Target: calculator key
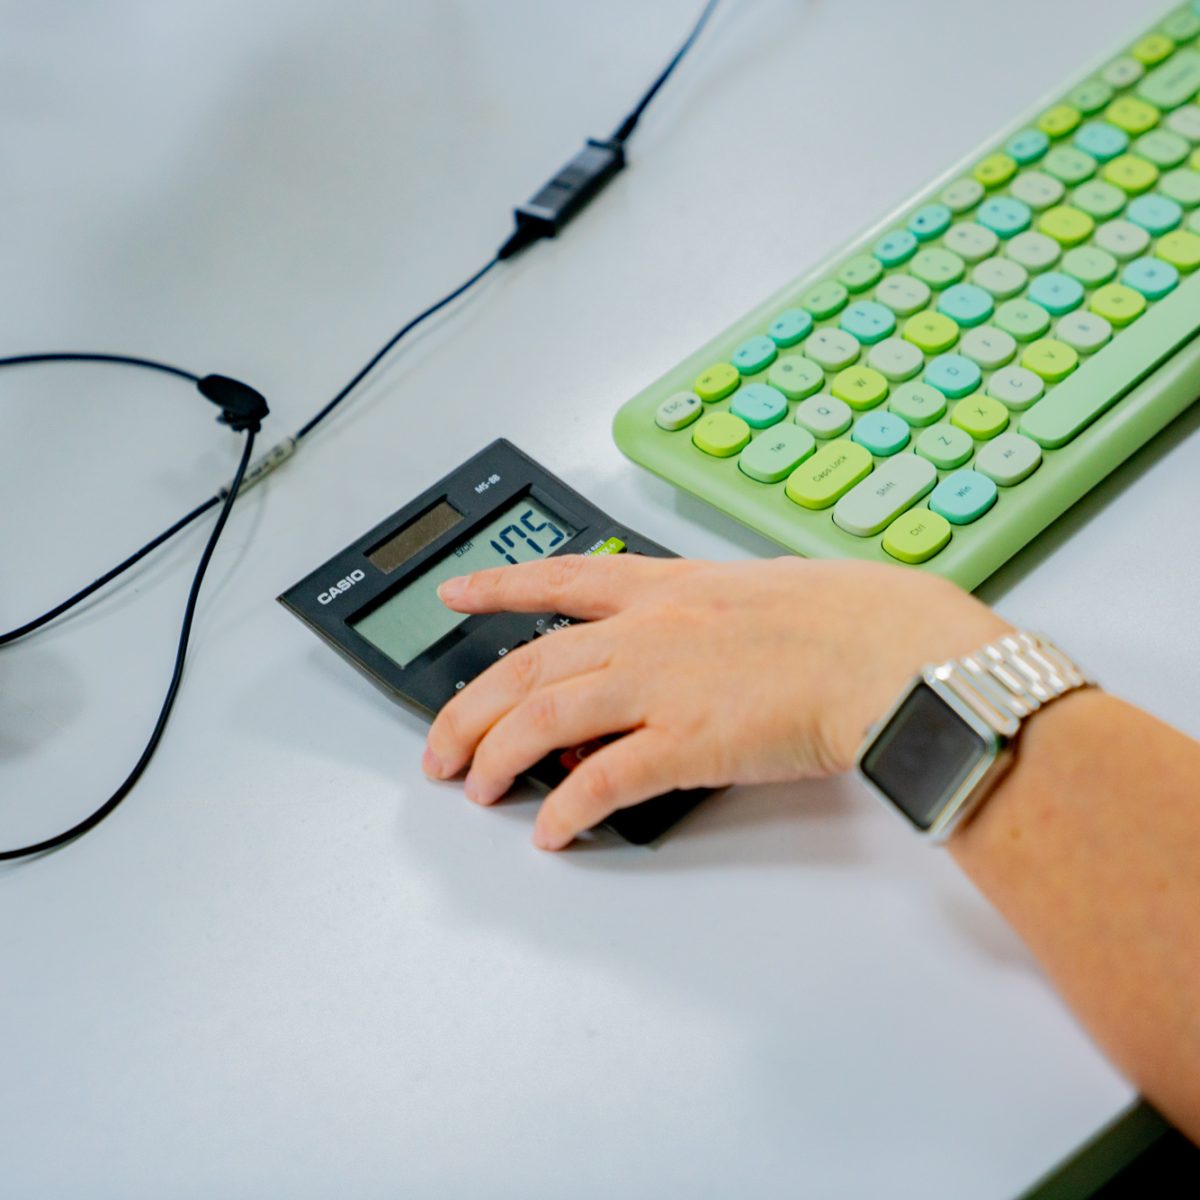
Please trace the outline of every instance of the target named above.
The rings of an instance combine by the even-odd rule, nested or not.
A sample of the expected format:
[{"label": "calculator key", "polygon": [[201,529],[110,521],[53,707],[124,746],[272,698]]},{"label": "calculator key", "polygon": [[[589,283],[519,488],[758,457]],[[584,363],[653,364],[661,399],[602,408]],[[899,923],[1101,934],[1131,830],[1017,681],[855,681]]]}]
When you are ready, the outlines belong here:
[{"label": "calculator key", "polygon": [[[625,542],[619,538],[614,536],[606,539],[585,553],[590,557],[604,557],[613,556],[627,552],[628,548]],[[515,645],[511,649],[516,649],[519,645],[528,644],[526,641]]]},{"label": "calculator key", "polygon": [[828,370],[838,370],[856,361],[859,355],[860,347],[856,339],[844,331],[837,329],[821,329],[813,333],[804,344],[804,355]]},{"label": "calculator key", "polygon": [[1040,306],[1027,300],[1019,299],[1009,301],[1001,305],[996,311],[995,322],[1001,329],[1010,334],[1019,342],[1031,341],[1045,333],[1049,326],[1049,314]]},{"label": "calculator key", "polygon": [[1044,385],[1042,379],[1031,371],[1019,366],[1010,366],[993,373],[988,382],[987,389],[988,395],[999,401],[1012,411],[1024,411],[1041,398],[1044,392]]},{"label": "calculator key", "polygon": [[1144,252],[1149,244],[1149,235],[1143,228],[1123,219],[1118,219],[1101,224],[1096,231],[1095,240],[1096,245],[1119,260],[1125,261],[1136,257]]},{"label": "calculator key", "polygon": [[889,410],[905,420],[911,427],[924,427],[932,424],[945,415],[947,407],[946,399],[940,391],[924,383],[915,382],[904,385],[893,391],[888,403]]},{"label": "calculator key", "polygon": [[1072,347],[1053,338],[1042,338],[1029,345],[1022,354],[1021,365],[1036,374],[1049,383],[1056,383],[1068,375],[1078,366],[1078,354]]},{"label": "calculator key", "polygon": [[908,228],[918,241],[923,242],[931,240],[941,235],[950,225],[953,214],[947,205],[939,203],[922,206],[908,220]]},{"label": "calculator key", "polygon": [[924,363],[924,357],[920,350],[912,343],[899,337],[890,337],[872,346],[868,354],[867,361],[869,366],[876,370],[887,379],[894,382],[911,379],[919,373]]},{"label": "calculator key", "polygon": [[750,441],[750,428],[744,420],[728,412],[717,411],[707,413],[696,422],[692,436],[693,444],[705,453],[718,458],[729,458],[741,451]]},{"label": "calculator key", "polygon": [[1154,238],[1173,230],[1181,223],[1183,216],[1183,209],[1177,202],[1160,195],[1149,194],[1140,196],[1130,202],[1126,216],[1129,221],[1142,227]]},{"label": "calculator key", "polygon": [[891,231],[876,242],[874,249],[875,257],[886,267],[895,267],[907,261],[916,251],[918,243],[915,235],[906,229]]},{"label": "calculator key", "polygon": [[1122,272],[1122,281],[1126,286],[1134,289],[1149,300],[1157,300],[1166,295],[1176,287],[1179,281],[1179,271],[1167,261],[1154,257],[1144,257],[1131,261]]},{"label": "calculator key", "polygon": [[1032,474],[1042,462],[1041,448],[1031,439],[1015,432],[1005,432],[980,448],[975,461],[975,469],[1001,487],[1011,487],[1021,482]]},{"label": "calculator key", "polygon": [[1025,129],[1012,136],[1006,144],[1005,151],[1020,165],[1024,166],[1036,161],[1044,155],[1049,147],[1050,139],[1046,132],[1041,129]]},{"label": "calculator key", "polygon": [[929,362],[924,375],[924,381],[952,399],[967,395],[975,390],[981,382],[981,371],[977,364],[961,355],[955,354],[943,354],[936,357]]},{"label": "calculator key", "polygon": [[1150,190],[1158,178],[1158,169],[1151,163],[1133,154],[1123,154],[1107,163],[1103,170],[1104,179],[1119,187],[1132,196]]},{"label": "calculator key", "polygon": [[1162,27],[1163,32],[1177,42],[1181,42],[1200,35],[1200,15],[1190,12],[1181,10],[1173,14],[1164,21]]},{"label": "calculator key", "polygon": [[960,401],[955,407],[950,419],[952,425],[961,429],[977,441],[989,439],[995,436],[1005,429],[1009,420],[1008,410],[1001,402],[980,393]]},{"label": "calculator key", "polygon": [[1155,254],[1183,273],[1189,273],[1200,266],[1200,236],[1184,230],[1177,230],[1161,238],[1156,245]]},{"label": "calculator key", "polygon": [[1133,46],[1130,52],[1133,57],[1147,67],[1156,65],[1171,55],[1175,48],[1175,44],[1172,39],[1160,33],[1155,33],[1146,36]]},{"label": "calculator key", "polygon": [[801,304],[817,319],[824,319],[840,311],[848,301],[848,292],[844,285],[835,281],[826,281],[810,289],[801,299]]},{"label": "calculator key", "polygon": [[974,452],[974,443],[971,437],[961,429],[949,424],[941,423],[925,429],[918,437],[915,448],[916,453],[927,459],[938,469],[949,470],[959,467],[968,461]]},{"label": "calculator key", "polygon": [[1028,230],[1010,239],[1005,248],[1006,255],[1023,266],[1027,270],[1032,273],[1044,270],[1053,265],[1061,254],[1061,248],[1055,240],[1042,233]]},{"label": "calculator key", "polygon": [[1190,48],[1179,51],[1169,62],[1148,73],[1136,89],[1139,97],[1161,109],[1170,110],[1182,105],[1200,89],[1200,54]]},{"label": "calculator key", "polygon": [[972,327],[980,324],[989,318],[993,310],[993,299],[988,292],[974,284],[959,283],[948,288],[938,297],[937,310],[944,315],[949,317],[962,327]]},{"label": "calculator key", "polygon": [[1009,238],[1029,227],[1032,217],[1031,209],[1021,201],[1005,196],[996,196],[988,199],[981,205],[977,213],[977,221],[1002,238]]},{"label": "calculator key", "polygon": [[780,313],[769,327],[768,334],[779,348],[788,348],[798,343],[812,331],[813,319],[805,309],[793,308]]},{"label": "calculator key", "polygon": [[1039,211],[1056,203],[1062,198],[1065,189],[1062,181],[1039,171],[1025,171],[1013,181],[1010,188],[1011,195],[1033,209]]},{"label": "calculator key", "polygon": [[1086,182],[1075,189],[1070,201],[1074,207],[1086,213],[1095,220],[1107,220],[1117,215],[1125,206],[1128,197],[1123,191],[1110,183],[1094,179]]},{"label": "calculator key", "polygon": [[947,317],[936,312],[926,311],[909,318],[904,327],[903,337],[928,354],[935,354],[948,349],[954,345],[959,335],[958,326]]},{"label": "calculator key", "polygon": [[984,325],[967,331],[962,337],[959,348],[961,353],[975,362],[983,369],[992,370],[1007,364],[1016,354],[1016,341],[1011,335],[990,325]]},{"label": "calculator key", "polygon": [[[1173,200],[1185,209],[1191,209],[1200,205],[1200,173],[1187,168],[1182,168],[1165,173],[1160,179],[1159,188],[1162,194]],[[1195,109],[1200,116],[1200,105]]]},{"label": "calculator key", "polygon": [[937,482],[937,471],[928,461],[913,454],[900,454],[882,464],[866,479],[842,496],[834,509],[833,520],[840,528],[858,537],[873,536],[886,528],[902,513],[931,491]]},{"label": "calculator key", "polygon": [[997,248],[998,240],[995,233],[973,221],[956,223],[947,232],[943,240],[944,247],[970,263],[979,262],[993,254]]},{"label": "calculator key", "polygon": [[1068,251],[1063,257],[1061,264],[1063,272],[1072,276],[1088,287],[1098,286],[1109,281],[1115,276],[1117,269],[1117,261],[1110,253],[1094,246],[1082,246]]},{"label": "calculator key", "polygon": [[919,251],[908,266],[912,275],[932,288],[940,289],[955,283],[962,278],[965,271],[965,264],[960,257],[945,249],[926,247]]},{"label": "calculator key", "polygon": [[977,164],[973,172],[975,179],[987,189],[999,187],[1012,178],[1017,171],[1017,162],[1007,154],[995,153],[986,157]]},{"label": "calculator key", "polygon": [[768,371],[766,382],[792,400],[799,400],[812,395],[820,390],[825,381],[823,372],[815,362],[797,355],[786,355],[778,359]]},{"label": "calculator key", "polygon": [[1093,293],[1089,305],[1091,310],[1115,326],[1122,327],[1132,322],[1143,312],[1146,306],[1146,300],[1142,294],[1124,285],[1114,283],[1103,286]]},{"label": "calculator key", "polygon": [[693,390],[703,402],[715,402],[728,396],[739,386],[740,375],[735,367],[727,363],[718,363],[704,371],[694,382]]},{"label": "calculator key", "polygon": [[753,383],[742,388],[734,395],[729,411],[746,422],[751,428],[760,429],[776,424],[787,416],[788,406],[786,397],[774,388],[762,383]]},{"label": "calculator key", "polygon": [[754,374],[764,369],[774,361],[778,353],[776,343],[769,336],[758,336],[745,341],[731,356],[732,363],[742,375]]},{"label": "calculator key", "polygon": [[1097,166],[1096,159],[1072,146],[1060,145],[1053,148],[1042,162],[1044,170],[1067,186],[1073,186],[1084,181],[1093,175]]},{"label": "calculator key", "polygon": [[1044,212],[1039,218],[1038,227],[1041,232],[1053,238],[1063,246],[1070,247],[1085,241],[1091,236],[1095,226],[1093,219],[1087,213],[1068,205],[1058,205]]},{"label": "calculator key", "polygon": [[984,186],[975,178],[963,178],[949,185],[942,193],[941,200],[955,214],[960,214],[970,210],[984,197]]},{"label": "calculator key", "polygon": [[704,404],[694,392],[679,392],[665,399],[656,409],[655,420],[657,425],[667,431],[677,431],[689,425],[700,416]]},{"label": "calculator key", "polygon": [[1076,312],[1063,317],[1055,326],[1055,337],[1080,353],[1093,353],[1111,340],[1112,328],[1108,322],[1094,313]]},{"label": "calculator key", "polygon": [[1200,105],[1188,105],[1173,112],[1168,116],[1165,123],[1171,130],[1194,144],[1200,142]]},{"label": "calculator key", "polygon": [[816,437],[827,439],[838,436],[850,428],[853,418],[852,410],[842,401],[823,392],[809,397],[796,406],[794,417],[795,422],[806,429]]},{"label": "calculator key", "polygon": [[1127,150],[1130,140],[1129,135],[1122,129],[1106,121],[1092,121],[1083,125],[1075,134],[1073,142],[1076,147],[1102,162],[1106,162]]},{"label": "calculator key", "polygon": [[869,367],[856,366],[839,372],[834,378],[831,385],[831,391],[834,396],[846,402],[852,408],[860,411],[872,408],[882,402],[887,397],[888,387],[886,378],[879,372]]},{"label": "calculator key", "polygon": [[840,439],[828,443],[804,462],[789,476],[784,490],[789,499],[805,508],[819,510],[828,507],[874,470],[871,453],[862,446],[850,441]]},{"label": "calculator key", "polygon": [[930,496],[929,507],[954,525],[965,525],[978,519],[994,505],[997,495],[996,485],[989,477],[969,469],[957,471],[943,479],[933,490]]},{"label": "calculator key", "polygon": [[1020,264],[998,257],[993,257],[977,265],[972,272],[972,281],[989,292],[998,299],[1006,299],[1016,295],[1024,289],[1028,280],[1028,273]]},{"label": "calculator key", "polygon": [[929,560],[948,544],[951,539],[951,527],[944,517],[923,508],[915,508],[901,515],[888,528],[882,541],[882,546],[886,553],[904,563],[918,564]]},{"label": "calculator key", "polygon": [[892,311],[884,305],[874,301],[860,301],[852,304],[842,312],[839,321],[840,327],[863,344],[872,345],[890,336],[895,331],[896,319]]},{"label": "calculator key", "polygon": [[1133,148],[1136,153],[1152,163],[1161,170],[1169,169],[1177,166],[1187,158],[1191,148],[1187,140],[1167,129],[1156,129],[1137,138]]},{"label": "calculator key", "polygon": [[1102,72],[1103,80],[1115,88],[1125,88],[1138,81],[1145,73],[1145,67],[1135,59],[1128,56],[1122,56],[1109,63]]},{"label": "calculator key", "polygon": [[1079,110],[1069,104],[1058,104],[1044,112],[1037,122],[1038,129],[1051,137],[1057,138],[1065,135],[1077,127],[1081,119],[1081,114]]},{"label": "calculator key", "polygon": [[1153,105],[1132,95],[1124,95],[1113,100],[1104,112],[1106,120],[1131,135],[1137,135],[1145,132],[1157,125],[1160,115],[1159,110]]},{"label": "calculator key", "polygon": [[882,276],[883,268],[878,259],[870,255],[859,255],[846,262],[838,272],[837,279],[852,294],[857,294],[873,286]]},{"label": "calculator key", "polygon": [[885,411],[874,411],[866,414],[855,423],[852,440],[867,449],[875,456],[886,457],[897,453],[907,445],[910,437],[910,428],[907,423],[893,413]]},{"label": "calculator key", "polygon": [[927,284],[904,273],[898,273],[885,278],[875,290],[875,298],[901,316],[906,316],[923,309],[931,297],[931,290]]},{"label": "calculator key", "polygon": [[1044,308],[1053,316],[1059,316],[1071,311],[1080,306],[1084,298],[1084,288],[1078,280],[1068,275],[1057,272],[1049,272],[1037,278],[1031,283],[1028,294],[1029,299]]},{"label": "calculator key", "polygon": [[766,483],[777,483],[786,478],[795,468],[815,451],[815,442],[811,433],[799,426],[790,423],[758,435],[741,453],[738,464],[743,473],[756,480]]},{"label": "calculator key", "polygon": [[1102,109],[1112,98],[1112,87],[1100,79],[1092,79],[1074,88],[1067,96],[1067,101],[1086,115],[1090,115]]}]

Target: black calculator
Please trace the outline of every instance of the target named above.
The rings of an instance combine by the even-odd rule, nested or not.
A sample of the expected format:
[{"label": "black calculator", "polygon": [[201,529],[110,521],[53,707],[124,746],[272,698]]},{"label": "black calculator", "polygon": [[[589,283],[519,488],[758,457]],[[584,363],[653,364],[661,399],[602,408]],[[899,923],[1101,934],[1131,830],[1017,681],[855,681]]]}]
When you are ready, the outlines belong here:
[{"label": "black calculator", "polygon": [[[283,593],[278,600],[392,697],[430,718],[483,669],[520,646],[573,623],[562,614],[459,614],[443,606],[435,591],[448,578],[488,567],[526,562],[553,555],[634,553],[673,558],[668,550],[616,522],[505,439],[498,439]],[[632,843],[645,844],[656,839],[709,793],[705,790],[674,791],[611,814],[604,824]],[[525,773],[536,783],[552,789],[588,754],[611,738],[555,751]]]}]

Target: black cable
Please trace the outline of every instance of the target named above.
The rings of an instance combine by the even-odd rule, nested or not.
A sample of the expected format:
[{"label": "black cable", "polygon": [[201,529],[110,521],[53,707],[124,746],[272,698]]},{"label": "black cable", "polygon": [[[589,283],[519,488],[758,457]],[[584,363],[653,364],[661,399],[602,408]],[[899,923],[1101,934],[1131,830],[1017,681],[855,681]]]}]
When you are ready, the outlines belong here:
[{"label": "black cable", "polygon": [[180,377],[194,383],[199,383],[200,377],[181,368],[155,360],[117,354],[70,352],[48,352],[0,358],[0,368],[15,365],[25,365],[52,362],[101,362],[122,364],[140,367]]},{"label": "black cable", "polygon": [[0,852],[0,861],[14,860],[42,853],[64,845],[92,829],[113,812],[138,781],[158,746],[166,726],[180,686],[193,619],[203,579],[248,467],[257,431],[252,428],[246,431],[246,440],[238,467],[212,531],[203,551],[193,579],[186,604],[171,678],[158,717],[145,748],[130,773],[108,799],[84,819],[60,834],[20,848]]}]

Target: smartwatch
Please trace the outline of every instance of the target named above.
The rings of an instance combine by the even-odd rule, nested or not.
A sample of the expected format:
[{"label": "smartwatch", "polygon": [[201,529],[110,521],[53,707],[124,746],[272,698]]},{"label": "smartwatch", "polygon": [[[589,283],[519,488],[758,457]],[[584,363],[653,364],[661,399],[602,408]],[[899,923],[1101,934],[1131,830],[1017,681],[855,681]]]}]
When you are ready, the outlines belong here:
[{"label": "smartwatch", "polygon": [[906,818],[921,837],[943,843],[978,807],[1012,763],[1015,740],[1024,721],[1047,703],[1077,688],[1095,685],[1091,676],[1047,639],[1024,631],[1005,636],[962,658],[924,667],[884,718],[870,729],[855,765],[871,789]]}]

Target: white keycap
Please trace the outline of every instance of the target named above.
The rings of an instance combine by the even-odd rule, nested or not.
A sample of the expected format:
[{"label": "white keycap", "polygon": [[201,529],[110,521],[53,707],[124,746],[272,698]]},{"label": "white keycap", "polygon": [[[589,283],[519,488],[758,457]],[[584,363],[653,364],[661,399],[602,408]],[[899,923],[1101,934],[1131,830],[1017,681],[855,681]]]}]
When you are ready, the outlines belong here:
[{"label": "white keycap", "polygon": [[1041,462],[1041,448],[1031,439],[1015,432],[1006,432],[985,443],[976,454],[974,469],[987,476],[1000,486],[1010,487],[1027,478]]},{"label": "white keycap", "polygon": [[994,257],[983,261],[973,269],[971,277],[973,282],[999,299],[1006,299],[1015,295],[1022,291],[1028,280],[1028,273],[1020,264],[1001,257]]},{"label": "white keycap", "polygon": [[1103,224],[1097,227],[1094,237],[1095,243],[1121,261],[1125,261],[1141,255],[1149,245],[1150,237],[1145,229],[1128,221],[1117,219]]},{"label": "white keycap", "polygon": [[1011,335],[1004,331],[988,325],[983,325],[964,332],[957,351],[975,362],[984,369],[994,369],[1003,366],[1012,360],[1016,352],[1016,341]]},{"label": "white keycap", "polygon": [[1055,328],[1055,334],[1057,338],[1081,353],[1091,353],[1103,346],[1112,338],[1112,327],[1108,321],[1096,314],[1088,312],[1077,312],[1066,315],[1060,319]]},{"label": "white keycap", "polygon": [[875,299],[890,308],[899,315],[906,316],[921,310],[926,306],[931,296],[931,289],[924,282],[904,273],[895,273],[884,279],[875,290]]},{"label": "white keycap", "polygon": [[982,184],[972,177],[957,180],[947,187],[941,195],[941,200],[956,214],[966,211],[973,207],[983,198],[985,190]]},{"label": "white keycap", "polygon": [[971,264],[979,262],[993,254],[997,248],[998,238],[993,231],[974,222],[967,221],[954,224],[944,236],[944,246]]},{"label": "white keycap", "polygon": [[1012,195],[1037,211],[1047,208],[1061,201],[1065,191],[1063,183],[1054,177],[1039,171],[1029,171],[1021,174],[1012,181],[1010,188]]},{"label": "white keycap", "polygon": [[1167,126],[1175,133],[1194,143],[1200,142],[1200,106],[1193,104],[1187,104],[1171,113],[1166,119]]},{"label": "white keycap", "polygon": [[795,410],[794,421],[818,438],[831,438],[839,435],[849,429],[853,418],[852,410],[841,400],[825,393],[818,393],[799,403]]},{"label": "white keycap", "polygon": [[860,345],[854,337],[840,329],[821,329],[809,336],[804,345],[804,355],[827,370],[839,370],[855,362],[859,356]]},{"label": "white keycap", "polygon": [[1059,243],[1046,235],[1033,231],[1026,231],[1017,235],[1006,244],[1005,254],[1032,273],[1043,271],[1050,267],[1058,260],[1061,250]]},{"label": "white keycap", "polygon": [[937,481],[937,472],[932,463],[911,453],[901,453],[885,460],[872,473],[843,496],[834,507],[833,520],[839,527],[858,537],[867,537],[882,531],[893,520],[933,488]]},{"label": "white keycap", "polygon": [[987,394],[1000,401],[1012,411],[1022,411],[1028,408],[1040,398],[1044,390],[1043,380],[1031,370],[1017,366],[1009,366],[996,371],[990,378],[987,385]]},{"label": "white keycap", "polygon": [[1123,56],[1114,60],[1105,67],[1102,73],[1102,78],[1109,84],[1115,88],[1124,88],[1137,81],[1144,73],[1144,68],[1140,62],[1130,56]]},{"label": "white keycap", "polygon": [[892,382],[908,380],[918,374],[924,365],[924,356],[916,346],[902,338],[890,337],[876,344],[868,351],[867,364]]},{"label": "white keycap", "polygon": [[683,428],[699,417],[703,404],[697,395],[691,392],[680,392],[669,397],[658,406],[655,418],[657,424],[666,431],[676,431]]}]

